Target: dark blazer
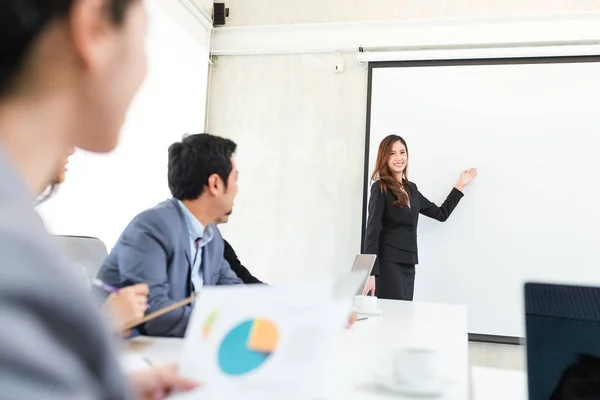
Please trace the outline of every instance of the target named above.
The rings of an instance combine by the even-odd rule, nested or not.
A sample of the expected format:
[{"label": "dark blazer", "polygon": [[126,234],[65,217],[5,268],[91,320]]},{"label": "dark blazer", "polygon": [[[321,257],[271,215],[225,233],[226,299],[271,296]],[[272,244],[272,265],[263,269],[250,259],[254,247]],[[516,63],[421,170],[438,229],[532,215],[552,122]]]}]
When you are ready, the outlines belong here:
[{"label": "dark blazer", "polygon": [[229,243],[224,239],[224,257],[231,267],[231,268],[236,275],[242,280],[244,284],[264,284],[260,280],[253,276],[241,263],[236,254],[234,250]]},{"label": "dark blazer", "polygon": [[[398,199],[389,189],[386,193],[382,193],[379,180],[372,184],[368,210],[368,218],[365,237],[365,254],[377,254],[379,260],[398,263],[413,264],[418,264],[417,227],[419,214],[441,221],[446,221],[463,196],[462,192],[454,187],[440,208],[422,195],[415,184],[411,182],[405,185],[410,201],[410,206],[399,207],[392,204]],[[379,275],[379,269],[377,261],[371,275]]]},{"label": "dark blazer", "polygon": [[[115,286],[121,287],[138,283],[147,283],[150,290],[148,301],[148,314],[191,296],[191,281],[190,274],[192,261],[189,235],[185,217],[177,200],[170,199],[136,216],[125,229],[99,271],[98,279]],[[242,284],[241,280],[236,276],[223,256],[224,252],[223,240],[216,226],[211,225],[214,233],[213,239],[202,248],[202,271],[205,286]],[[149,321],[139,328],[140,333],[151,336],[166,336],[183,337],[192,311],[192,305],[186,305]]]}]

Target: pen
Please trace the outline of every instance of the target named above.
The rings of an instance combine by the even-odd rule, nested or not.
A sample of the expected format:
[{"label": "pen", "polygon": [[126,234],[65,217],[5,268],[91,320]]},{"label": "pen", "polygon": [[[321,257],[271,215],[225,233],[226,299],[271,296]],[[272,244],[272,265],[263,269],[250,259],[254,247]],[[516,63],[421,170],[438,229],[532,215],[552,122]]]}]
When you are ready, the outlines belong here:
[{"label": "pen", "polygon": [[92,282],[93,285],[109,293],[117,293],[119,292],[119,288],[113,286],[105,283],[98,279],[94,279]]}]

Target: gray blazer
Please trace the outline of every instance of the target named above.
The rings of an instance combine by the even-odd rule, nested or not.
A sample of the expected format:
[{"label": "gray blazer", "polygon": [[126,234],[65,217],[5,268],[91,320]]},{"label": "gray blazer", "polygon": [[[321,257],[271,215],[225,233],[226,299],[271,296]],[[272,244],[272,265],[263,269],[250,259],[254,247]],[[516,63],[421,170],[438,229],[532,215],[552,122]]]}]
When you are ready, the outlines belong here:
[{"label": "gray blazer", "polygon": [[[190,275],[192,260],[189,235],[184,215],[177,200],[169,199],[135,217],[126,228],[100,269],[97,278],[107,283],[120,287],[143,282],[148,283],[150,290],[148,301],[149,305],[148,314],[192,295]],[[215,234],[214,238],[202,250],[202,262],[204,285],[229,285],[242,283],[224,258],[224,245],[223,240],[217,228],[213,226]],[[183,337],[192,311],[192,305],[187,305],[150,321],[139,328],[140,333],[152,336],[164,336]]]},{"label": "gray blazer", "polygon": [[62,261],[52,240],[32,206],[34,200],[10,164],[3,148],[0,147],[0,399],[38,399],[55,400],[96,399],[117,400],[129,398],[129,392],[109,338],[109,334],[99,312],[93,305],[88,291]]}]

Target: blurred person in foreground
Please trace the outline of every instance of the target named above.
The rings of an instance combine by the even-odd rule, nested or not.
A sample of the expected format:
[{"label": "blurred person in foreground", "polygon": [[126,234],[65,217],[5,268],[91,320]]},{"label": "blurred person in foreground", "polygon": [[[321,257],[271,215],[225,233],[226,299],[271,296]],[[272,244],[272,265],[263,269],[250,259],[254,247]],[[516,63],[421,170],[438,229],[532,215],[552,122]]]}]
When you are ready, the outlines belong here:
[{"label": "blurred person in foreground", "polygon": [[61,259],[32,204],[51,180],[67,148],[74,145],[88,151],[106,153],[114,149],[129,106],[145,77],[146,63],[144,40],[146,33],[146,15],[141,0],[0,0],[0,325],[0,385],[3,399],[161,399],[176,390],[190,390],[195,384],[179,377],[175,366],[156,367],[127,377],[123,375],[107,330],[89,295]]}]

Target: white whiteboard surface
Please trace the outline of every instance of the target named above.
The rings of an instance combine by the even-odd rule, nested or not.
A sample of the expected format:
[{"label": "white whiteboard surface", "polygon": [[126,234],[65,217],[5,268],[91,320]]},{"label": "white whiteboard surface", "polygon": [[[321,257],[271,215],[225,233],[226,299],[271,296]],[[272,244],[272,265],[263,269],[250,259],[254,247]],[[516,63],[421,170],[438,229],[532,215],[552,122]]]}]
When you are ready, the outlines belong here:
[{"label": "white whiteboard surface", "polygon": [[416,183],[423,195],[440,205],[456,182],[461,170],[473,166],[479,168],[479,177],[465,191],[465,196],[447,222],[442,224],[420,215],[418,231],[420,259],[416,274],[415,300],[464,304],[468,305],[469,333],[524,337],[523,283],[530,281],[600,284],[600,209],[598,203],[600,192],[600,62],[580,63],[517,64],[374,68],[372,77],[369,173],[372,173],[379,143],[388,134],[399,134],[407,140],[409,151],[409,178]]}]

